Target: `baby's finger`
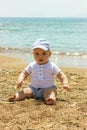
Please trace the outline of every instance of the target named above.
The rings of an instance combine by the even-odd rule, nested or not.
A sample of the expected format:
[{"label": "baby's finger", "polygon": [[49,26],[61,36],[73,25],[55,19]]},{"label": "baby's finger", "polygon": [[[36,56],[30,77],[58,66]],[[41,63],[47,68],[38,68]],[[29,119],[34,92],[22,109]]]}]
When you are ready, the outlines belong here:
[{"label": "baby's finger", "polygon": [[71,91],[71,88],[66,86],[63,86],[63,90]]}]

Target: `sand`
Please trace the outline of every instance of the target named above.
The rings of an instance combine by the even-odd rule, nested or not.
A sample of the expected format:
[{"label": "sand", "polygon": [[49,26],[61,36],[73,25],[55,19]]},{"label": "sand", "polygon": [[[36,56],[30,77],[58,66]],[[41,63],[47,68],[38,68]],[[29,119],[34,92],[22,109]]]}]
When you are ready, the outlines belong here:
[{"label": "sand", "polygon": [[[58,79],[56,79],[57,85],[59,86],[58,89],[57,101],[55,105],[51,106],[45,105],[43,101],[39,100],[31,99],[26,99],[23,101],[12,103],[7,102],[7,99],[16,92],[17,81],[19,75],[22,70],[26,67],[27,63],[25,63],[22,59],[16,58],[0,55],[0,130],[86,130],[87,128],[87,69],[73,68],[67,67],[69,68],[63,67],[61,67],[62,69],[66,74],[69,80],[70,85],[73,91],[69,92],[63,92],[61,91],[62,85]],[[28,85],[30,79],[28,78],[25,83],[23,87],[29,86]]]}]

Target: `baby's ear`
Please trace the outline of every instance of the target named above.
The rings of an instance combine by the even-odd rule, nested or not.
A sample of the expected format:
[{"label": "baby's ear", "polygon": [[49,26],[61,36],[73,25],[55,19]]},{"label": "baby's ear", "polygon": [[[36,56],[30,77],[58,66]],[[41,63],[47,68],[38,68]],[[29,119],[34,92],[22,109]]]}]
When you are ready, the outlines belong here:
[{"label": "baby's ear", "polygon": [[32,51],[32,54],[34,54],[34,51]]},{"label": "baby's ear", "polygon": [[49,49],[49,55],[50,57],[52,53]]}]

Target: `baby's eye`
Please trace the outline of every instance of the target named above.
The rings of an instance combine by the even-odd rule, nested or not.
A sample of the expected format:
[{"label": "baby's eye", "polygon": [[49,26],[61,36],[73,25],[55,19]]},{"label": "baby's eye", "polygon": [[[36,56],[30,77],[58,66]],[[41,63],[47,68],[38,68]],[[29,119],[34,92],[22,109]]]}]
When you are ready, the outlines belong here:
[{"label": "baby's eye", "polygon": [[43,55],[46,55],[46,52],[44,52]]},{"label": "baby's eye", "polygon": [[36,53],[37,57],[39,54],[40,53]]}]

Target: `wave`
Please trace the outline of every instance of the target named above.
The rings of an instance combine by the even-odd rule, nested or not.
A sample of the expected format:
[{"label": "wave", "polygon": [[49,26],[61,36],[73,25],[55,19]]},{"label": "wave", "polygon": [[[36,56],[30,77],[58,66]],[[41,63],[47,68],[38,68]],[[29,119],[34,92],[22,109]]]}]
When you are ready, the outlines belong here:
[{"label": "wave", "polygon": [[14,47],[10,48],[12,47],[7,48],[9,47],[3,48],[5,47],[0,47],[0,52],[4,52],[15,53],[15,52],[18,53],[31,53],[31,49],[21,48],[16,48]]},{"label": "wave", "polygon": [[[25,54],[30,54],[31,53],[31,49],[27,48],[13,48],[15,47],[10,48],[6,47],[7,48],[1,47],[0,48],[0,53],[7,53],[18,54],[22,54],[20,53]],[[70,52],[56,51],[52,51],[52,55],[57,56],[67,56],[70,57],[68,56],[78,57],[87,58],[87,52]]]},{"label": "wave", "polygon": [[57,51],[55,52],[54,50],[53,54],[55,55],[68,56],[72,56],[81,57],[85,57],[83,58],[87,57],[87,52],[65,52]]}]

